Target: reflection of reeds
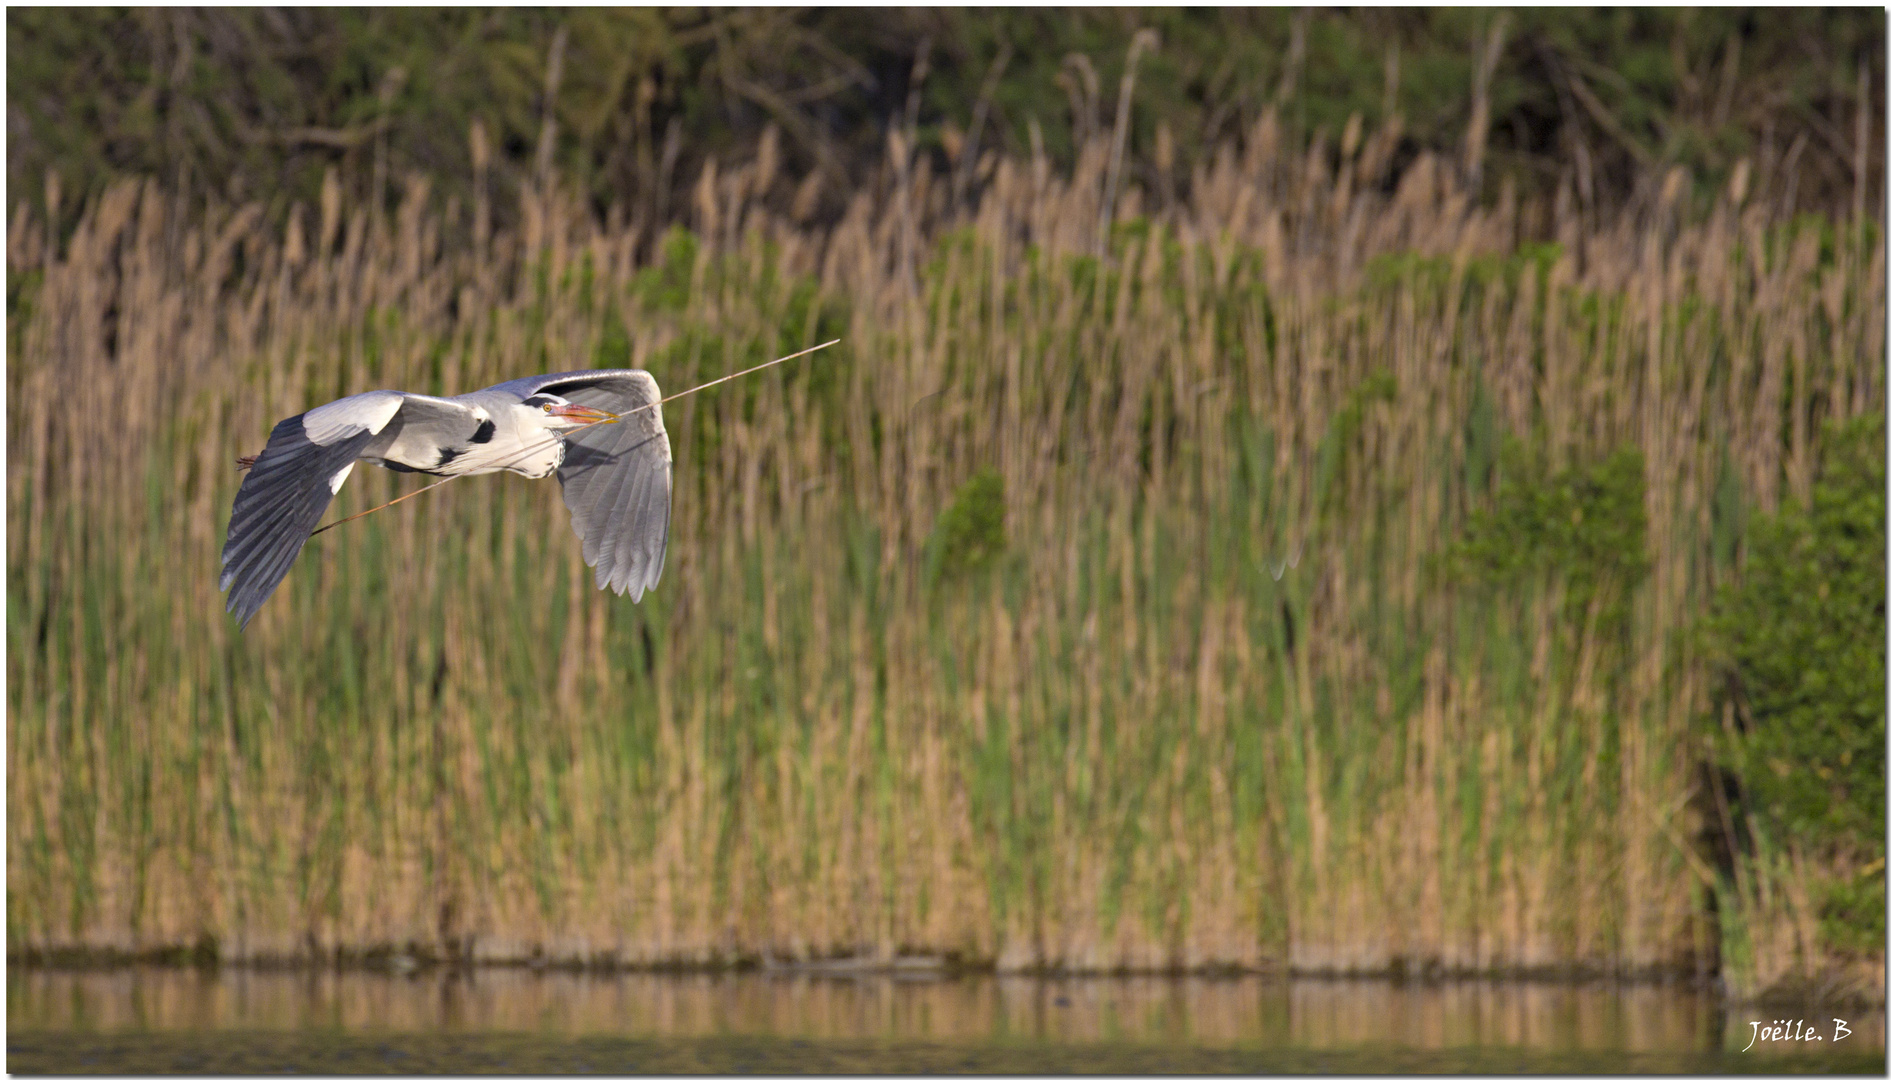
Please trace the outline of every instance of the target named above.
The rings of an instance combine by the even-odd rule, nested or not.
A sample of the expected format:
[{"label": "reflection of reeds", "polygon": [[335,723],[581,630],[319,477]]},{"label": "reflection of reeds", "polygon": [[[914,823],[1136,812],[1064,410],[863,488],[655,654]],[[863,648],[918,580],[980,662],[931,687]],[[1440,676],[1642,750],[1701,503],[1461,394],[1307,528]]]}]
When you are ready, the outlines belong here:
[{"label": "reflection of reeds", "polygon": [[[1421,1050],[1516,1047],[1544,1051],[1707,1052],[1742,1049],[1751,1036],[1752,1009],[1727,1012],[1711,994],[1668,987],[1466,982],[1396,986],[1383,981],[1136,977],[813,978],[796,975],[580,975],[499,968],[468,976],[393,977],[367,972],[26,971],[9,983],[8,1025],[18,1032],[317,1031],[372,1034],[529,1032],[548,1037],[870,1039],[970,1044],[993,1040],[1326,1050],[1388,1045]],[[1845,1012],[1849,1041],[1838,1047],[1762,1045],[1757,1052],[1871,1052],[1884,1046],[1882,1014]]]},{"label": "reflection of reeds", "polygon": [[[337,186],[279,235],[255,208],[190,210],[149,182],[111,188],[57,244],[24,209],[9,235],[9,947],[148,948],[214,938],[227,956],[396,946],[485,957],[550,956],[646,963],[770,955],[937,953],[1004,965],[1635,970],[1695,964],[1712,942],[1686,841],[1691,719],[1704,704],[1702,669],[1680,633],[1728,567],[1714,560],[1723,476],[1758,510],[1808,486],[1818,425],[1882,406],[1883,262],[1878,251],[1722,198],[1700,222],[1678,212],[1679,183],[1617,223],[1579,223],[1569,204],[1474,206],[1449,163],[1423,157],[1383,194],[1391,134],[1295,157],[1267,121],[1194,175],[1187,204],[1153,206],[1133,187],[1097,238],[1107,152],[1096,142],[1069,176],[993,156],[977,207],[958,206],[922,158],[884,198],[863,194],[830,232],[804,232],[776,215],[754,169],[708,169],[695,191],[697,246],[599,226],[554,189],[527,192],[520,227],[460,249],[458,207],[436,214],[419,179],[391,217],[344,205]],[[832,328],[844,345],[676,406],[677,491],[666,577],[640,607],[594,591],[553,486],[497,477],[452,487],[318,538],[243,637],[223,614],[214,571],[240,453],[254,452],[273,421],[339,395],[382,386],[453,393],[529,372],[630,363],[673,390],[816,341]],[[1625,641],[1564,619],[1555,575],[1492,605],[1426,569],[1487,495],[1473,483],[1466,442],[1478,408],[1560,469],[1630,443],[1645,455],[1650,575],[1633,593]],[[1010,546],[993,571],[927,586],[923,552],[937,513],[983,467],[1004,477]],[[359,469],[335,509],[351,513],[413,487],[411,479]],[[900,266],[905,205],[925,241],[911,287]],[[1552,233],[1561,254],[1518,256],[1515,236]]]},{"label": "reflection of reeds", "polygon": [[[1478,1046],[1545,1050],[1716,1051],[1724,1040],[1716,1001],[1708,994],[1665,987],[1461,982],[1397,987],[1384,981],[1137,977],[814,978],[798,975],[582,975],[501,969],[465,976],[396,977],[364,972],[206,974],[187,970],[19,973],[10,984],[8,1023],[17,1031],[321,1030],[376,1033],[528,1031],[558,1037],[680,1038],[766,1036],[803,1039],[882,1039],[962,1044],[1002,1038],[1073,1044],[1100,1042],[1341,1050],[1371,1043],[1435,1051]],[[1868,1014],[1848,1018],[1861,1053],[1883,1044],[1882,1019]]]}]

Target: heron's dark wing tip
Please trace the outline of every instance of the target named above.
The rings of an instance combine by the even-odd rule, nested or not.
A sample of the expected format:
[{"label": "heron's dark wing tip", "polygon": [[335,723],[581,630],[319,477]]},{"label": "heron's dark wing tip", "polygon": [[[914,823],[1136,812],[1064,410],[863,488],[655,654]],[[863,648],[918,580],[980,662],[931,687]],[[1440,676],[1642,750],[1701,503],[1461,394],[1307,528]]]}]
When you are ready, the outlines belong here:
[{"label": "heron's dark wing tip", "polygon": [[[226,608],[244,628],[283,580],[330,501],[376,431],[364,425],[333,432],[328,443],[310,439],[303,415],[284,420],[275,427],[268,445],[242,483],[235,500],[221,557],[220,590],[229,592]],[[375,429],[387,422],[383,416]]]}]

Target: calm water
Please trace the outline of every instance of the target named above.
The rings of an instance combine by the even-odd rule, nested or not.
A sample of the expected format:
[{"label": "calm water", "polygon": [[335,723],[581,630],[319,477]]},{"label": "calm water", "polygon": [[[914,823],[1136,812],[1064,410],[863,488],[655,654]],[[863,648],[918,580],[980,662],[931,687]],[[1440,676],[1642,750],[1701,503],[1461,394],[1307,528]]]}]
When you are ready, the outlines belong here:
[{"label": "calm water", "polygon": [[[1230,978],[1039,978],[785,973],[596,976],[500,969],[459,974],[131,970],[100,972],[8,969],[7,1066],[10,1072],[450,1072],[1129,1072],[1885,1072],[1883,1015],[1848,1011],[1722,1008],[1711,996],[1686,990],[1486,982],[1396,986],[1385,982]],[[1760,1043],[1744,1053],[1754,1021],[1805,1020],[1798,1030],[1825,1035],[1824,1042]],[[1834,1019],[1844,1019],[1852,1034],[1834,1044]]]}]

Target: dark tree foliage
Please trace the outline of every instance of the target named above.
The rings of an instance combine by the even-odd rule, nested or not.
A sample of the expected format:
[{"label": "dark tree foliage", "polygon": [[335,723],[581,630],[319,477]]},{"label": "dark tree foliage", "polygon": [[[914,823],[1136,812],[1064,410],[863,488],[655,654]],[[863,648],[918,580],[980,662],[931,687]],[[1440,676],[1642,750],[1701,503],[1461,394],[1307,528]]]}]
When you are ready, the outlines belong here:
[{"label": "dark tree foliage", "polygon": [[[770,124],[778,128],[784,177],[822,176],[813,210],[831,214],[884,160],[886,130],[909,127],[922,149],[949,166],[973,148],[1030,153],[1034,126],[1048,155],[1067,163],[1081,138],[1110,130],[1131,41],[1145,27],[1158,36],[1138,67],[1128,160],[1145,181],[1163,164],[1181,186],[1206,149],[1240,135],[1270,105],[1300,141],[1324,132],[1330,148],[1354,113],[1375,128],[1397,114],[1409,157],[1420,147],[1451,151],[1462,144],[1472,111],[1475,62],[1500,29],[1490,83],[1486,187],[1507,176],[1528,193],[1573,177],[1596,201],[1620,200],[1662,164],[1681,164],[1711,188],[1743,157],[1792,159],[1796,199],[1807,208],[1850,205],[1861,72],[1876,100],[1884,69],[1882,9],[1420,9],[844,9],[12,8],[8,11],[8,178],[17,193],[43,199],[46,175],[57,173],[68,196],[93,193],[113,174],[142,174],[225,198],[310,201],[330,166],[357,195],[387,194],[411,171],[427,175],[438,198],[470,194],[473,122],[483,125],[500,194],[549,165],[596,201],[670,221],[688,212],[687,187],[709,155],[747,159]],[[1872,185],[1883,166],[1881,146],[1866,156]]]}]

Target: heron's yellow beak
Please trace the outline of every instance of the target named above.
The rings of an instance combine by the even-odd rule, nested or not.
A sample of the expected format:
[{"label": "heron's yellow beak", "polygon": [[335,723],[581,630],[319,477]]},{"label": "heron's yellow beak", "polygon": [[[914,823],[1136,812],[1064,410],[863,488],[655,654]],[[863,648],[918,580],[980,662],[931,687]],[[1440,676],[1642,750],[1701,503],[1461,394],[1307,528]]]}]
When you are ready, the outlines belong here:
[{"label": "heron's yellow beak", "polygon": [[549,406],[548,413],[588,424],[597,423],[617,419],[614,414],[584,405],[569,404]]}]

